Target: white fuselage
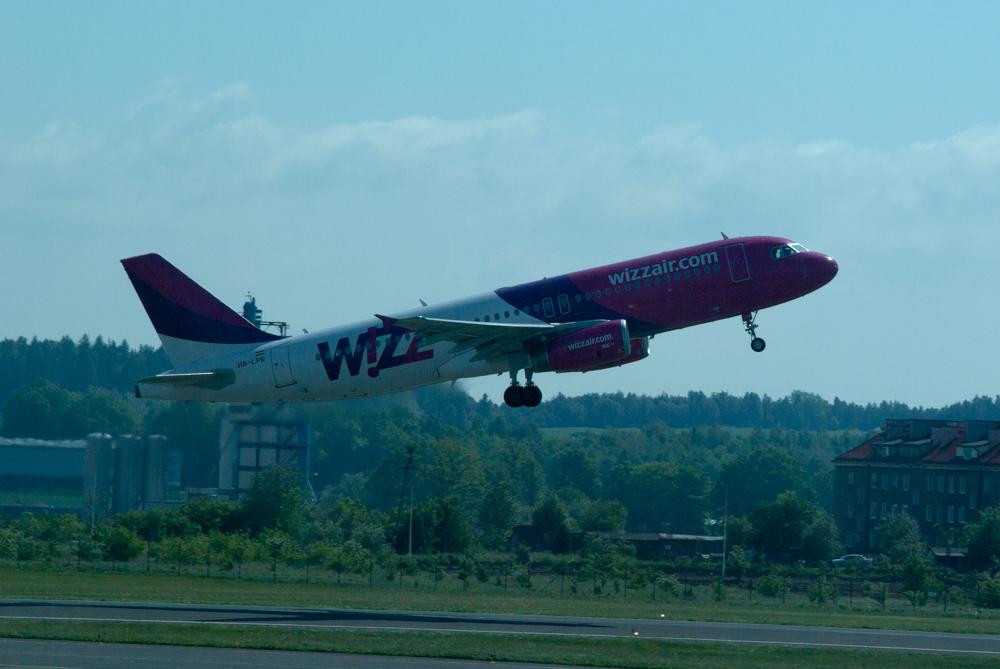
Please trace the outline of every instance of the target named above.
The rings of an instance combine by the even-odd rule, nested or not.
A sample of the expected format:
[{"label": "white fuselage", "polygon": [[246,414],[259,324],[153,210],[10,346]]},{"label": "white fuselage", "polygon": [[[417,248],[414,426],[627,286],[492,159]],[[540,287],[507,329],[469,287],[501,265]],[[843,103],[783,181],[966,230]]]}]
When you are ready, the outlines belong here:
[{"label": "white fuselage", "polygon": [[[457,379],[507,372],[510,366],[506,360],[474,360],[475,349],[454,352],[456,345],[450,342],[440,342],[427,346],[413,341],[414,335],[377,334],[383,327],[382,320],[372,319],[261,344],[244,345],[224,344],[215,345],[218,354],[173,370],[169,373],[232,371],[233,381],[220,389],[141,384],[138,389],[143,398],[207,401],[297,401],[347,399],[375,396]],[[516,309],[492,292],[475,297],[412,310],[397,315],[401,318],[419,316],[465,321],[499,317],[499,323],[537,324],[544,322]],[[339,343],[342,355],[337,355]]]}]

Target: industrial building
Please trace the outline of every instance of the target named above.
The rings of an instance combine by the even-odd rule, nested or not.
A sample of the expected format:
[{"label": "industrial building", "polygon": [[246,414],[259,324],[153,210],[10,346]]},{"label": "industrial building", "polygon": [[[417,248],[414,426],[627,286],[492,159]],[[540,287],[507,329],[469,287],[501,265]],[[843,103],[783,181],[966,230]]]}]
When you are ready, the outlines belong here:
[{"label": "industrial building", "polygon": [[96,523],[111,514],[174,502],[180,499],[180,452],[168,447],[166,439],[158,435],[143,437],[124,435],[114,438],[105,434],[91,434],[84,440],[53,441],[21,438],[0,438],[0,489],[4,494],[3,510],[10,513],[25,512],[76,513],[89,523]]},{"label": "industrial building", "polygon": [[302,484],[308,497],[316,500],[310,484],[310,445],[311,433],[308,423],[294,415],[285,405],[231,404],[227,408],[220,431],[219,484],[218,494],[237,499],[250,488],[254,474],[269,466],[280,465],[295,467],[302,475]]},{"label": "industrial building", "polygon": [[1000,503],[1000,422],[912,419],[887,419],[881,431],[835,459],[834,491],[835,514],[844,547],[849,552],[877,551],[877,529],[886,519],[906,513],[915,519],[928,546],[937,555],[960,554],[964,524],[978,521],[980,510]]}]

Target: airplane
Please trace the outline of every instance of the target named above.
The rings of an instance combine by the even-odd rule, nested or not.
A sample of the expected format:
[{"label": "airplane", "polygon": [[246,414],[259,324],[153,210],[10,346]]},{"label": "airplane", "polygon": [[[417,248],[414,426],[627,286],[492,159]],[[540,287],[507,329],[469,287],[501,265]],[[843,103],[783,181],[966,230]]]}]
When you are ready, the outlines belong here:
[{"label": "airplane", "polygon": [[174,368],[136,383],[135,396],[154,399],[232,402],[278,402],[347,399],[380,395],[464,378],[508,373],[510,381],[502,397],[509,407],[536,407],[543,399],[533,375],[540,372],[589,372],[633,363],[650,356],[650,341],[656,334],[739,316],[755,353],[765,350],[765,340],[757,335],[756,312],[803,296],[830,282],[839,271],[835,259],[780,236],[727,237],[721,240],[512,286],[463,299],[389,315],[377,314],[370,320],[288,337],[265,331],[239,315],[156,253],[121,260]]}]

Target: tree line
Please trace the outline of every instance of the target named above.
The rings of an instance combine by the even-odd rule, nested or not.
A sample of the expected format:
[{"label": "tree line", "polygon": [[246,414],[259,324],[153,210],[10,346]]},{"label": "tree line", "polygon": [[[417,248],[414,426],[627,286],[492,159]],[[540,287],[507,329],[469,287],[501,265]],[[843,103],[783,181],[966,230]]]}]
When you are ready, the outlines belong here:
[{"label": "tree line", "polygon": [[[74,515],[26,515],[0,517],[0,560],[23,562],[110,561],[112,570],[145,555],[147,571],[151,562],[178,574],[201,568],[204,574],[243,578],[245,568],[260,575],[262,566],[275,582],[280,568],[293,568],[310,580],[310,570],[321,570],[337,579],[350,575],[371,585],[376,577],[390,581],[425,571],[436,585],[448,572],[468,589],[470,582],[513,581],[518,587],[531,588],[533,574],[544,573],[564,591],[566,579],[574,593],[579,586],[594,594],[649,588],[681,596],[681,584],[673,573],[694,573],[699,581],[710,584],[718,600],[726,595],[716,564],[696,565],[683,558],[667,562],[638,560],[629,543],[592,533],[573,550],[565,544],[567,518],[556,495],[548,495],[532,510],[531,523],[550,544],[539,554],[505,540],[498,518],[505,508],[502,498],[496,508],[484,504],[475,518],[466,517],[455,495],[425,501],[415,509],[413,555],[408,555],[408,518],[397,510],[379,512],[351,498],[327,496],[317,504],[306,503],[298,471],[273,466],[257,474],[248,493],[238,502],[201,497],[189,499],[177,507],[163,507],[122,514],[90,529]],[[955,604],[971,600],[978,605],[1000,608],[1000,507],[991,508],[966,529],[971,573],[960,578],[936,568],[927,558],[912,517],[892,517],[877,530],[881,549],[874,569],[832,570],[829,560],[836,542],[830,518],[794,492],[783,492],[773,501],[757,504],[746,517],[727,518],[729,578],[752,594],[783,599],[791,578],[806,579],[808,599],[819,604],[835,601],[845,579],[862,581],[861,592],[886,606],[886,580],[915,608],[926,604],[933,590]],[[620,507],[609,515],[621,518]]]},{"label": "tree line", "polygon": [[[879,426],[885,417],[992,419],[1000,418],[1000,397],[980,396],[939,408],[914,407],[890,400],[862,405],[837,398],[830,401],[812,393],[797,391],[780,399],[749,392],[741,396],[693,391],[683,395],[642,396],[629,393],[589,394],[575,397],[555,396],[530,412],[512,412],[484,397],[478,402],[464,395],[433,406],[433,410],[455,422],[464,422],[485,412],[508,415],[512,421],[529,421],[540,427],[637,428],[658,421],[675,428],[714,425],[768,429],[807,430],[871,430]],[[162,349],[145,346],[133,350],[125,341],[118,343],[84,335],[77,342],[68,337],[57,340],[0,339],[0,408],[20,388],[36,380],[44,378],[70,391],[85,391],[93,385],[128,394],[136,380],[171,367]],[[426,404],[426,400],[405,400]]]}]

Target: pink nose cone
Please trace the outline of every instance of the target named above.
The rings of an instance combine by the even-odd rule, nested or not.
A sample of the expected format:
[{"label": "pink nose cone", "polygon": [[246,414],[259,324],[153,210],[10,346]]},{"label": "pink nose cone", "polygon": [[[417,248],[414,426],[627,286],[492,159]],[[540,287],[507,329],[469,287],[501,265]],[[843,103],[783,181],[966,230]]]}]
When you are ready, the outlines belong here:
[{"label": "pink nose cone", "polygon": [[810,273],[817,277],[820,281],[820,285],[824,285],[832,280],[837,274],[839,270],[839,266],[835,259],[829,256],[822,255],[815,258],[810,269]]}]

